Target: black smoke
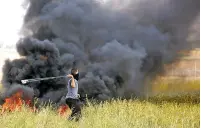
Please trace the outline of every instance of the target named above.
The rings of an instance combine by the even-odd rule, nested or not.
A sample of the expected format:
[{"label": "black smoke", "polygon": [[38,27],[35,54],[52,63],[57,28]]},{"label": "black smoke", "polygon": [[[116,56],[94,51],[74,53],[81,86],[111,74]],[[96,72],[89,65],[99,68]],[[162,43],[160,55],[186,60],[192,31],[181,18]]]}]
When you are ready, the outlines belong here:
[{"label": "black smoke", "polygon": [[16,90],[16,86],[20,88],[26,87],[25,92],[28,88],[30,96],[37,97],[43,101],[48,101],[59,102],[62,96],[66,95],[66,84],[68,79],[57,79],[31,83],[24,85],[21,84],[20,80],[31,78],[36,78],[65,75],[69,73],[70,69],[75,61],[80,71],[79,90],[81,95],[87,94],[98,100],[106,100],[115,97],[128,97],[132,95],[142,96],[145,95],[145,88],[149,85],[146,79],[150,80],[163,71],[163,64],[172,62],[178,58],[177,52],[181,50],[192,49],[199,46],[199,41],[198,36],[193,36],[199,33],[199,31],[190,31],[194,24],[199,22],[200,6],[199,0],[112,0],[105,1],[97,0],[27,0],[28,4],[27,14],[24,18],[24,24],[22,30],[24,37],[18,41],[16,47],[18,52],[23,58],[11,61],[7,60],[3,68],[3,77],[2,81],[4,89],[4,98],[9,90]]}]

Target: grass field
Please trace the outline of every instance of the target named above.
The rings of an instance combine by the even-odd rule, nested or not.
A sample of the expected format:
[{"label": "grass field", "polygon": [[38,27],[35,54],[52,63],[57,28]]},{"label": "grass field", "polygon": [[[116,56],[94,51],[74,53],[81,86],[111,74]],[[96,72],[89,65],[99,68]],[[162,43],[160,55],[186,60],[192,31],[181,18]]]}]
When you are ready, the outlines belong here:
[{"label": "grass field", "polygon": [[198,79],[194,79],[190,80],[177,77],[171,78],[172,79],[165,77],[159,77],[153,82],[152,86],[151,91],[152,89],[152,94],[162,94],[171,95],[180,93],[184,93],[188,92],[189,93],[200,92],[200,80]]},{"label": "grass field", "polygon": [[24,107],[21,111],[17,111],[13,112],[5,113],[0,116],[0,127],[3,128],[63,128],[67,127],[74,128],[198,128],[200,125],[200,108],[199,110],[200,104],[198,103],[190,103],[164,102],[152,102],[155,101],[153,98],[151,102],[147,101],[131,100],[114,100],[110,102],[111,103],[107,102],[100,104],[86,106],[83,110],[83,115],[82,119],[78,122],[70,122],[66,120],[66,117],[63,117],[57,114],[57,112],[49,108],[43,108],[40,112],[36,113],[31,112],[29,109]]},{"label": "grass field", "polygon": [[195,95],[193,96],[183,96],[175,98],[159,97],[150,98],[146,101],[141,101],[136,99],[128,100],[115,100],[98,104],[94,104],[88,103],[88,106],[83,108],[83,115],[82,119],[78,122],[73,121],[69,122],[66,118],[61,116],[55,111],[50,107],[44,108],[37,113],[33,113],[29,108],[24,107],[19,111],[3,113],[0,117],[0,127],[3,128],[63,128],[67,127],[74,128],[198,128],[200,125],[200,112],[199,95]]},{"label": "grass field", "polygon": [[[57,111],[50,107],[44,108],[38,112],[34,114],[28,107],[23,107],[20,111],[8,112],[3,113],[0,117],[0,128],[67,128],[65,127],[74,128],[196,128],[200,127],[200,97],[199,93],[195,94],[190,94],[169,96],[165,95],[161,95],[152,97],[145,100],[134,99],[126,100],[122,100],[118,99],[105,102],[99,104],[88,102],[88,105],[84,107],[82,112],[83,116],[79,122],[70,121],[69,122],[65,116],[60,116]],[[185,91],[189,90],[190,91],[199,89],[199,84],[198,80],[193,82],[187,82],[185,85],[181,86],[181,82],[176,83],[172,82],[177,89],[181,88],[185,86]],[[170,85],[174,85],[169,83],[158,81],[158,87],[166,87],[165,89],[157,88],[159,92],[163,90],[168,90]],[[186,87],[190,85],[192,87]]]}]

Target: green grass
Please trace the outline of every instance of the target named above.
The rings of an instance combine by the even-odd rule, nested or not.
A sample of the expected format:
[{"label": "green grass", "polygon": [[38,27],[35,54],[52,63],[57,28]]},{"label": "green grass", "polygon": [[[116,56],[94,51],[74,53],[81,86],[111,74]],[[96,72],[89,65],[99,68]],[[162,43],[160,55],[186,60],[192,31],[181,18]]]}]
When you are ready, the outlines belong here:
[{"label": "green grass", "polygon": [[192,102],[184,103],[170,102],[168,101],[159,103],[158,101],[161,101],[163,97],[155,97],[148,100],[150,101],[130,100],[113,100],[111,101],[93,105],[89,103],[89,105],[83,108],[83,115],[82,119],[78,122],[71,121],[71,122],[67,121],[66,117],[62,117],[58,115],[56,111],[54,111],[49,107],[43,109],[37,113],[31,112],[28,108],[24,107],[21,111],[9,112],[5,113],[0,116],[0,128],[67,128],[65,127],[74,128],[198,128],[200,125],[200,120],[199,116],[200,110],[200,104]]}]

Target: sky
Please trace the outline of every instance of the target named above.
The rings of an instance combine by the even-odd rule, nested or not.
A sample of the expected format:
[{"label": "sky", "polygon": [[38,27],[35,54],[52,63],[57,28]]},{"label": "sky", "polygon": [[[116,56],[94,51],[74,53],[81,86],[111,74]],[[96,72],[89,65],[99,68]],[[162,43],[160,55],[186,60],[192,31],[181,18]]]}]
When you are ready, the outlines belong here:
[{"label": "sky", "polygon": [[23,20],[23,16],[25,13],[25,9],[23,9],[22,5],[24,1],[25,0],[1,0],[0,5],[0,36],[1,34],[0,40],[1,48],[3,43],[3,45],[11,45],[15,46],[16,43],[19,38],[19,32],[22,25]]},{"label": "sky", "polygon": [[[16,51],[15,45],[19,38],[19,32],[23,22],[23,16],[25,13],[25,9],[23,9],[22,5],[24,1],[25,0],[0,0],[0,55],[2,55],[0,58],[0,70],[1,72],[4,61],[4,60],[9,58],[11,60],[19,57]],[[1,80],[2,73],[0,72],[0,78]]]},{"label": "sky", "polygon": [[[23,22],[23,17],[25,13],[25,10],[22,6],[25,0],[1,0],[0,3],[0,36],[1,34],[0,41],[0,49],[4,48],[5,47],[4,45],[12,46],[12,48],[15,48],[15,45],[17,41],[19,38],[19,32]],[[109,1],[107,0],[101,0],[104,2]],[[10,46],[9,49],[11,48]]]}]

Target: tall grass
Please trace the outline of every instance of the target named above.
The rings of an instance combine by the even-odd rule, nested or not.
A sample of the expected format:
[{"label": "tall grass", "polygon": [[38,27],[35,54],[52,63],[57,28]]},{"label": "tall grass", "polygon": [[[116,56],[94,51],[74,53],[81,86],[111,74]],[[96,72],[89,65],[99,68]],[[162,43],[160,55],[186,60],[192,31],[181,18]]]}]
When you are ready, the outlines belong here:
[{"label": "tall grass", "polygon": [[[133,99],[129,100],[122,100],[118,99],[96,104],[88,102],[88,105],[83,108],[82,113],[83,116],[79,122],[69,121],[68,122],[67,117],[60,116],[51,106],[43,108],[38,112],[34,114],[28,107],[24,107],[19,111],[10,112],[6,112],[0,115],[0,128],[67,128],[65,127],[72,128],[196,128],[200,127],[200,94],[195,94],[193,95],[177,95],[172,96],[162,95],[151,97],[146,100]],[[171,85],[183,87],[183,85],[180,85],[182,81],[176,81],[177,83],[172,82],[168,81],[159,81],[160,84],[157,85],[157,87]],[[199,83],[197,81],[193,82],[185,83],[185,84],[194,88],[199,88]],[[158,88],[154,88],[157,90],[163,92]],[[165,89],[168,90],[168,88]]]},{"label": "tall grass", "polygon": [[152,83],[152,87],[150,91],[152,91],[153,94],[168,94],[173,95],[171,94],[185,93],[200,92],[200,80],[198,79],[190,79],[190,80],[183,78],[179,77],[171,78],[172,79],[165,77],[157,77],[155,81]]},{"label": "tall grass", "polygon": [[[68,127],[73,128],[160,128],[158,127],[165,128],[198,128],[200,124],[199,115],[200,111],[199,106],[200,108],[200,103],[185,103],[167,102],[159,103],[157,102],[143,101],[137,100],[113,100],[111,101],[93,105],[89,103],[89,105],[83,108],[82,112],[83,116],[80,122],[68,121],[66,117],[61,116],[55,111],[50,107],[45,108],[41,109],[38,113],[31,112],[28,108],[24,107],[21,111],[9,112],[5,113],[0,116],[0,127],[3,128],[64,128]],[[153,98],[152,101],[156,101]]]}]

